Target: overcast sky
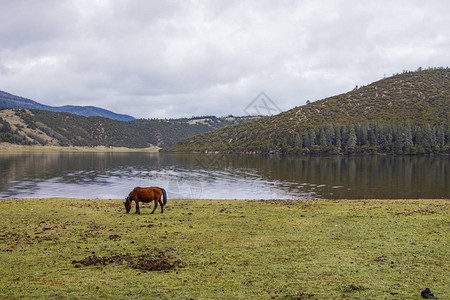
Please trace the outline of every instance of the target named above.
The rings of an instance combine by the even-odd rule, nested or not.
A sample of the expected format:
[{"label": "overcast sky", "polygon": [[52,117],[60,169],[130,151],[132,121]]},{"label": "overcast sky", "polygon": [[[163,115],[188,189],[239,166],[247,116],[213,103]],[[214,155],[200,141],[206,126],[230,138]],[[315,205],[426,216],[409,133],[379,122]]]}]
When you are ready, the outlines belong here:
[{"label": "overcast sky", "polygon": [[432,0],[322,1],[318,0],[304,1],[225,0],[209,1],[67,0],[13,0],[0,0],[0,90],[31,99],[47,105],[92,105],[141,118],[172,118],[205,115],[244,115],[248,107],[262,91],[283,111],[303,104],[352,90],[357,85],[365,85],[404,70],[415,70],[419,67],[450,66],[450,0]]}]

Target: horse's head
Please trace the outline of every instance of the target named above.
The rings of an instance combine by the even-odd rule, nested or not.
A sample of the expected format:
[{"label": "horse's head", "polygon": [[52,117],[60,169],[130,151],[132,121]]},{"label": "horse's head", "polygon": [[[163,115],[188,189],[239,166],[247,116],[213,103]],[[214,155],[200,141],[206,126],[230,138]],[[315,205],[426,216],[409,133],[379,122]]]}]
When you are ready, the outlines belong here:
[{"label": "horse's head", "polygon": [[126,208],[126,213],[130,213],[129,212],[131,209],[131,203],[132,201],[128,198],[130,197],[127,197],[125,203],[124,201],[125,210]]}]

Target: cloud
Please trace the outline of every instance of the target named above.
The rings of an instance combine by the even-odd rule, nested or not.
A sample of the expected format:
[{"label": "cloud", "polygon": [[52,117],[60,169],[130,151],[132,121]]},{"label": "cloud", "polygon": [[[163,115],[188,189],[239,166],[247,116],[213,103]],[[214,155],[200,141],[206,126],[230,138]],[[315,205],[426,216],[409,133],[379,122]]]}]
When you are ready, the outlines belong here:
[{"label": "cloud", "polygon": [[378,1],[369,3],[358,1],[164,1],[22,1],[5,2],[0,13],[2,24],[0,31],[0,89],[50,105],[93,105],[143,118],[166,117],[189,117],[193,115],[241,115],[246,106],[263,90],[281,109],[286,110],[310,100],[317,100],[353,89],[355,85],[363,85],[404,70],[414,70],[421,66],[447,66],[450,59],[449,20],[446,13],[450,7],[445,1]]}]

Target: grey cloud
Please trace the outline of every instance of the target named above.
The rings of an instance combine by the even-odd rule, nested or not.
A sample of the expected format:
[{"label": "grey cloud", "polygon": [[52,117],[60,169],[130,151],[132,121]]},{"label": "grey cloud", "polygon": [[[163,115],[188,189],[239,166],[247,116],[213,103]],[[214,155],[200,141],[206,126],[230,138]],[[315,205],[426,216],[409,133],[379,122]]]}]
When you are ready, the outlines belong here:
[{"label": "grey cloud", "polygon": [[173,1],[8,1],[2,4],[0,35],[0,89],[36,100],[49,105],[94,105],[139,117],[188,117],[199,114],[236,115],[243,114],[243,108],[263,90],[284,110],[303,104],[308,100],[315,100],[350,90],[356,85],[366,84],[405,69],[414,70],[421,66],[447,66],[450,59],[449,20],[446,13],[450,7],[445,1],[380,1],[372,2],[350,1]]}]

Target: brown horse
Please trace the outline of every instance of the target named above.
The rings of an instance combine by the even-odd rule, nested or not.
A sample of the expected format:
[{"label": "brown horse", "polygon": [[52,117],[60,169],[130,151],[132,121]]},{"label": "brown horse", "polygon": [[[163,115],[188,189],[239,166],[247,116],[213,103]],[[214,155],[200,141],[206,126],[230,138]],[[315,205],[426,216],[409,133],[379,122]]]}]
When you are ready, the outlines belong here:
[{"label": "brown horse", "polygon": [[[126,210],[127,214],[131,209],[132,201],[135,201],[136,205],[136,214],[140,214],[139,201],[145,203],[149,203],[153,201],[155,202],[155,206],[151,214],[153,214],[157,207],[159,202],[161,206],[161,213],[163,213],[163,208],[165,204],[166,206],[167,200],[167,194],[165,189],[157,187],[145,187],[147,188],[136,187],[130,193],[126,199],[124,203]],[[163,202],[161,202],[161,196],[163,196]]]}]

